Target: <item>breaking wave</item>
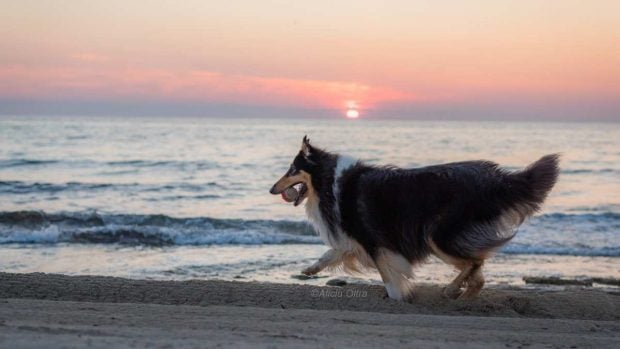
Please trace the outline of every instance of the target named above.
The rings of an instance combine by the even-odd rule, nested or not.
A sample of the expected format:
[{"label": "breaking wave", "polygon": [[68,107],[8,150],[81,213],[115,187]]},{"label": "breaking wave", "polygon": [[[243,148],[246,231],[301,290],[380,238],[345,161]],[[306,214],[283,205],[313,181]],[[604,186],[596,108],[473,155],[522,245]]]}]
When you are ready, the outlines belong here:
[{"label": "breaking wave", "polygon": [[37,211],[18,211],[16,212],[0,212],[0,243],[48,243],[110,243],[157,246],[170,245],[248,244],[303,244],[320,242],[309,225],[305,222],[264,220],[219,219],[207,217],[189,218],[175,218],[164,215],[107,215],[94,212],[82,213],[63,213],[53,214]]},{"label": "breaking wave", "polygon": [[[110,244],[157,246],[180,245],[247,245],[270,244],[321,244],[320,239],[309,224],[303,221],[224,219],[207,217],[177,218],[164,215],[142,215],[102,214],[95,212],[76,212],[48,213],[40,211],[16,211],[12,212],[0,212],[0,244],[44,244],[67,243]],[[501,252],[511,254],[537,254],[620,257],[620,213],[607,212],[598,214],[591,213],[573,214],[554,213],[534,217],[520,227],[515,239],[503,248]]]}]

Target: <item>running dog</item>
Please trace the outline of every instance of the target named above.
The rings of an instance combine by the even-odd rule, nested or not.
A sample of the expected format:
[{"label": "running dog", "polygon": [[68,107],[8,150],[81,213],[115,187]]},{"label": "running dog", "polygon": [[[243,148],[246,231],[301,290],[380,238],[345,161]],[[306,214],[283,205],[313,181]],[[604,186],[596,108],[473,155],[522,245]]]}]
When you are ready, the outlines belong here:
[{"label": "running dog", "polygon": [[422,262],[432,254],[457,268],[461,273],[444,289],[443,294],[450,298],[470,299],[478,295],[485,282],[482,271],[483,264],[494,252],[513,238],[519,225],[539,209],[557,180],[559,171],[559,154],[546,155],[523,170],[513,172],[502,169],[495,163],[488,161],[470,161],[407,169],[390,166],[371,166],[353,158],[332,153],[311,145],[308,138],[304,136],[301,148],[285,175],[274,184],[269,193],[282,195],[297,206],[305,200],[308,218],[322,239],[330,248],[317,262],[302,271],[305,275],[313,275],[324,269],[341,267],[348,272],[359,272],[367,267],[377,269],[385,285],[388,296],[392,299],[410,301],[413,295],[412,279],[414,266]]}]

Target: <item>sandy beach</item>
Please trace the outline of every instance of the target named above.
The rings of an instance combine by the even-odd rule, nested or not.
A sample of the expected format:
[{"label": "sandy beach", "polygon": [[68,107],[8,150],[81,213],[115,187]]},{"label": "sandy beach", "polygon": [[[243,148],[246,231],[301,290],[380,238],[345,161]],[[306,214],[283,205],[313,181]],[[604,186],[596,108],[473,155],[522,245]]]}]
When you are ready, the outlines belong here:
[{"label": "sandy beach", "polygon": [[497,288],[485,289],[477,301],[449,301],[440,296],[440,286],[423,284],[417,288],[417,299],[410,305],[386,299],[382,287],[366,285],[349,285],[341,287],[324,287],[247,282],[209,281],[150,281],[94,276],[67,276],[51,274],[18,274],[0,273],[0,346],[6,348],[67,347],[216,347],[225,346],[248,347],[429,347],[465,348],[498,347],[611,348],[620,346],[620,293],[581,287],[547,289]]}]

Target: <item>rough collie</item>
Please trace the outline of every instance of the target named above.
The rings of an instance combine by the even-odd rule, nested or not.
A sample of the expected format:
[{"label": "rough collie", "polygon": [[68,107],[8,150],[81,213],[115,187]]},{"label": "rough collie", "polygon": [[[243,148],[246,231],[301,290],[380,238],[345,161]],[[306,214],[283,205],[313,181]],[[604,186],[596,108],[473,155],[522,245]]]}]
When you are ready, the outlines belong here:
[{"label": "rough collie", "polygon": [[276,182],[270,190],[271,194],[280,194],[296,206],[306,200],[306,211],[309,219],[324,242],[331,248],[315,263],[301,272],[308,275],[315,274],[326,268],[340,267],[349,272],[359,272],[366,268],[376,268],[380,274],[389,297],[398,300],[410,300],[413,295],[412,283],[413,267],[433,254],[458,269],[460,273],[444,290],[444,295],[451,298],[471,298],[477,296],[484,284],[482,269],[484,262],[496,250],[513,238],[519,225],[539,209],[558,178],[559,155],[547,155],[522,170],[513,172],[502,169],[495,163],[488,161],[470,161],[407,169],[390,166],[371,166],[353,158],[332,153],[314,146],[304,137],[299,152],[283,177]]}]

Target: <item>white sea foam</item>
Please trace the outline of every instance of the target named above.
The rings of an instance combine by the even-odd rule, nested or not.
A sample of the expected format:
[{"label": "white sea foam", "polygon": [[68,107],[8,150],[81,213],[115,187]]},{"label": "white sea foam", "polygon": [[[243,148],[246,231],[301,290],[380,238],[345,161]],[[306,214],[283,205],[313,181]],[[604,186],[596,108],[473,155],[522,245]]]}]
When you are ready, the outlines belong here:
[{"label": "white sea foam", "polygon": [[[91,212],[81,212],[50,214],[34,211],[22,211],[20,212],[0,212],[0,244],[17,243],[42,244],[69,243],[140,245],[151,246],[176,245],[250,245],[273,244],[322,244],[321,240],[306,221],[217,219],[208,217],[178,218],[161,215],[102,215]],[[500,252],[511,254],[534,254],[600,256],[620,256],[620,237],[617,232],[620,221],[620,215],[614,213],[594,214],[551,214],[534,217],[520,227],[515,238],[504,247]]]}]

